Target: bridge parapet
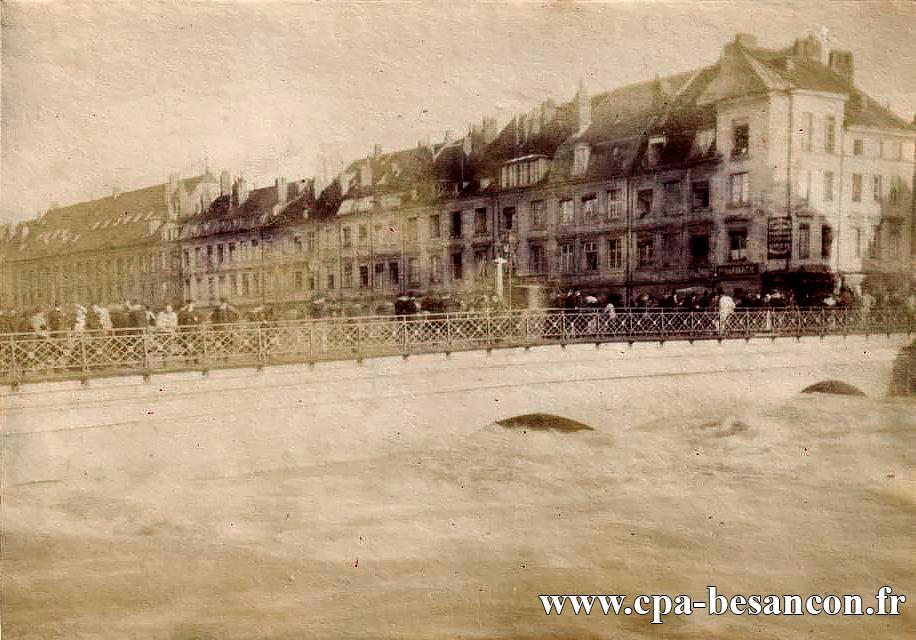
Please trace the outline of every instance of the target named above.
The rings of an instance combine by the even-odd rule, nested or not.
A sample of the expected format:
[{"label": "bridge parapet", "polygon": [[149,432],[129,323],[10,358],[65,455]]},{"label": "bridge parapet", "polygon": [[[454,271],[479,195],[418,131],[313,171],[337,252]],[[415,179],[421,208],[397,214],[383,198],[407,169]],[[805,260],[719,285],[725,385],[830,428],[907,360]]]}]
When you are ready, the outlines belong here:
[{"label": "bridge parapet", "polygon": [[347,318],[285,322],[187,326],[174,331],[148,329],[72,332],[52,334],[7,334],[0,337],[0,381],[16,386],[23,382],[133,374],[149,375],[158,372],[222,368],[330,360],[360,360],[370,357],[503,348],[558,344],[683,340],[688,341],[840,335],[910,334],[916,324],[916,318],[902,309],[752,309],[729,313],[659,309],[624,309],[612,311],[576,311],[560,310],[466,313],[419,316]]}]

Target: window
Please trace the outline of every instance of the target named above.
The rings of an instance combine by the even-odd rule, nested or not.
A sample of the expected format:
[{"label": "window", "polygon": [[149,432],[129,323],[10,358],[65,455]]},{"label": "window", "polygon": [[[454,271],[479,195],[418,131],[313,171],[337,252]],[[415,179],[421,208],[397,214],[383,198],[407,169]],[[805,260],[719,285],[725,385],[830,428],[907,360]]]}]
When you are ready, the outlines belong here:
[{"label": "window", "polygon": [[900,256],[901,244],[901,231],[900,226],[895,224],[890,229],[889,247],[888,252],[890,258],[895,259]]},{"label": "window", "polygon": [[462,237],[462,216],[461,211],[453,211],[451,214],[450,237],[454,239],[458,239]]},{"label": "window", "polygon": [[397,261],[389,261],[388,266],[389,284],[393,286],[398,286],[400,281],[399,264]]},{"label": "window", "polygon": [[343,236],[343,240],[342,242],[344,247],[349,247],[352,245],[351,230],[350,226],[345,226],[342,230]]},{"label": "window", "polygon": [[869,258],[876,259],[880,257],[880,246],[881,226],[876,224],[873,228],[872,238],[869,244]]},{"label": "window", "polygon": [[584,267],[585,271],[597,271],[599,267],[598,247],[596,242],[589,241],[583,243],[582,247]]},{"label": "window", "polygon": [[806,223],[800,223],[798,230],[798,255],[800,259],[810,259],[810,226]]},{"label": "window", "polygon": [[476,273],[478,278],[483,278],[487,276],[489,271],[488,270],[489,263],[488,252],[486,249],[480,249],[474,251],[474,262]]},{"label": "window", "polygon": [[706,155],[710,151],[715,140],[715,129],[706,129],[697,132],[694,141],[694,147],[697,155]]},{"label": "window", "polygon": [[[296,290],[302,290],[304,286],[304,280],[302,271],[295,271],[294,274],[294,286]],[[232,277],[233,285],[233,289],[235,289],[236,282],[234,274]]]},{"label": "window", "polygon": [[655,262],[655,247],[654,238],[650,236],[644,236],[637,239],[637,252],[638,264],[640,268],[650,268],[654,266]]},{"label": "window", "polygon": [[729,262],[742,262],[747,260],[747,229],[730,229],[728,233],[729,241]]},{"label": "window", "polygon": [[853,140],[853,155],[858,156],[862,156],[864,152],[864,142],[862,138],[857,138]]},{"label": "window", "polygon": [[801,132],[803,137],[802,142],[803,150],[808,152],[813,151],[813,114],[807,112],[802,114],[802,128]]},{"label": "window", "polygon": [[314,232],[308,232],[306,237],[307,245],[307,249],[309,252],[313,252],[316,250],[317,242],[317,234]]},{"label": "window", "polygon": [[897,176],[893,176],[891,179],[889,193],[889,202],[893,204],[898,204],[900,197],[900,178]]},{"label": "window", "polygon": [[853,174],[852,179],[852,202],[861,202],[862,192],[862,174]]},{"label": "window", "polygon": [[419,258],[415,257],[409,257],[407,263],[407,268],[408,282],[410,286],[415,286],[419,285],[420,277]]},{"label": "window", "polygon": [[587,168],[590,154],[590,147],[586,144],[580,144],[575,147],[574,158],[573,175],[580,175],[584,174]]},{"label": "window", "polygon": [[652,215],[653,199],[653,189],[645,189],[639,191],[637,194],[637,217],[642,218]]},{"label": "window", "polygon": [[511,231],[514,227],[515,215],[516,211],[515,207],[507,207],[503,209],[502,216],[503,216],[502,221],[503,223],[502,228],[507,231]]},{"label": "window", "polygon": [[661,160],[667,139],[663,136],[658,136],[656,137],[650,138],[647,151],[646,162],[648,166],[653,167],[657,165]]},{"label": "window", "polygon": [[608,239],[608,268],[614,270],[621,269],[623,265],[622,238],[618,237]]},{"label": "window", "polygon": [[873,175],[873,200],[876,202],[880,202],[883,196],[883,179],[881,175]]},{"label": "window", "polygon": [[859,228],[854,228],[854,236],[855,258],[861,258],[862,252],[862,230]]},{"label": "window", "polygon": [[529,247],[529,273],[542,273],[546,272],[546,258],[544,246],[540,244],[531,244]]},{"label": "window", "polygon": [[358,236],[359,242],[363,243],[367,241],[368,235],[368,230],[367,225],[361,223],[358,227]]},{"label": "window", "polygon": [[702,267],[708,265],[710,245],[708,233],[700,235],[692,235],[690,238],[689,250],[690,248],[690,263],[693,268]]},{"label": "window", "polygon": [[833,172],[829,171],[824,171],[824,201],[833,201],[834,193],[834,176]]},{"label": "window", "polygon": [[248,272],[244,272],[242,275],[242,295],[246,297],[250,296],[250,276]]},{"label": "window", "polygon": [[738,158],[747,156],[749,152],[749,123],[737,121],[732,123],[732,158]]},{"label": "window", "polygon": [[342,288],[353,288],[353,279],[354,265],[352,260],[347,260],[342,262]]},{"label": "window", "polygon": [[592,224],[597,222],[598,213],[597,208],[597,198],[595,194],[590,194],[582,197],[581,201],[583,221],[586,224]]},{"label": "window", "polygon": [[832,245],[832,228],[826,224],[821,227],[821,258],[825,260],[829,260],[831,255]]},{"label": "window", "polygon": [[672,181],[664,183],[664,199],[665,213],[668,215],[675,215],[680,213],[682,200],[681,189],[681,181]]},{"label": "window", "polygon": [[474,213],[474,231],[475,235],[486,235],[487,231],[487,210],[484,208],[477,208]]},{"label": "window", "polygon": [[561,273],[568,274],[574,273],[575,269],[574,248],[572,244],[565,244],[560,246],[560,267]]},{"label": "window", "polygon": [[441,230],[440,227],[440,216],[437,214],[432,214],[429,218],[429,234],[430,238],[439,238]]},{"label": "window", "polygon": [[836,118],[833,116],[827,116],[825,120],[825,134],[824,149],[826,153],[835,153],[836,128]]},{"label": "window", "polygon": [[612,189],[607,192],[607,218],[611,220],[620,218],[622,213],[622,193],[621,189]]},{"label": "window", "polygon": [[729,200],[730,204],[735,206],[747,204],[749,199],[749,178],[748,173],[738,173],[730,175],[730,191]]},{"label": "window", "polygon": [[678,233],[665,233],[662,238],[662,258],[664,266],[669,267],[679,266],[681,249],[680,242],[680,237]]},{"label": "window", "polygon": [[559,207],[560,211],[559,222],[562,225],[569,225],[573,223],[574,216],[573,205],[573,201],[570,199],[564,199],[559,202]]},{"label": "window", "polygon": [[334,273],[330,272],[327,275],[327,290],[331,290],[335,289],[335,277]]},{"label": "window", "polygon": [[698,181],[691,184],[692,204],[692,210],[704,210],[709,208],[710,204],[710,189],[708,181]]},{"label": "window", "polygon": [[406,220],[405,231],[405,242],[416,243],[419,241],[419,226],[417,217],[411,217]]},{"label": "window", "polygon": [[440,256],[430,256],[430,270],[429,279],[431,284],[437,284],[441,282],[442,276],[442,262]]},{"label": "window", "polygon": [[377,262],[374,267],[374,277],[373,286],[383,286],[383,282],[385,274],[385,262]]},{"label": "window", "polygon": [[898,141],[890,142],[890,159],[901,160],[903,156],[902,149],[902,142]]},{"label": "window", "polygon": [[535,200],[530,203],[530,225],[532,229],[539,229],[544,227],[546,222],[546,203],[542,200]]},{"label": "window", "polygon": [[458,252],[451,255],[452,277],[454,280],[459,281],[463,279],[463,253]]}]

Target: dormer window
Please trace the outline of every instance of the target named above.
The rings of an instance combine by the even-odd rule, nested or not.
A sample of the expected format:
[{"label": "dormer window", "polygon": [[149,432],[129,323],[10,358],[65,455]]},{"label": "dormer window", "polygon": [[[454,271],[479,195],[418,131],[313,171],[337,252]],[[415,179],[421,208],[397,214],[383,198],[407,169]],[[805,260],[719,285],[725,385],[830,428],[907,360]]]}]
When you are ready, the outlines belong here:
[{"label": "dormer window", "polygon": [[547,173],[548,163],[546,156],[538,155],[530,155],[511,160],[502,166],[500,180],[503,188],[515,188],[534,184],[541,181]]},{"label": "dormer window", "polygon": [[574,158],[573,175],[582,175],[586,172],[590,155],[590,148],[587,144],[581,143],[576,146],[574,152]]},{"label": "dormer window", "polygon": [[647,164],[651,167],[655,166],[660,162],[666,143],[666,136],[654,136],[649,139],[649,142],[647,152]]},{"label": "dormer window", "polygon": [[694,141],[694,147],[696,155],[705,155],[709,153],[715,140],[715,129],[706,129],[697,132]]}]

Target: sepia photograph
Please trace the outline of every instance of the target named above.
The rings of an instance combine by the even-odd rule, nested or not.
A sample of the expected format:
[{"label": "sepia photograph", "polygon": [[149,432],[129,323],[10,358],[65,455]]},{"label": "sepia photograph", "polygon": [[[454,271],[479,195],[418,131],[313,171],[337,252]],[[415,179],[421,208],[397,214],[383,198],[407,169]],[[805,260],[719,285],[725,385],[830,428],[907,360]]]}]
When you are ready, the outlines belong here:
[{"label": "sepia photograph", "polygon": [[0,5],[0,636],[6,640],[404,640],[648,640],[907,640],[916,630],[916,2],[899,1],[667,0],[428,2],[1,0]]}]

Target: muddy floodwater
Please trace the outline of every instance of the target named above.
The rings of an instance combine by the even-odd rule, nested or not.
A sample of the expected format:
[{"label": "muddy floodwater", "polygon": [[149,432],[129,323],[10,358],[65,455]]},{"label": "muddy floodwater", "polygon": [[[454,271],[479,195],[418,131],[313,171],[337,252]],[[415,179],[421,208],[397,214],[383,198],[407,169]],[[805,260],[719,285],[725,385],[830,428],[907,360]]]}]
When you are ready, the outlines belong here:
[{"label": "muddy floodwater", "polygon": [[[910,401],[806,394],[751,411],[725,406],[695,411],[686,399],[679,419],[620,421],[609,410],[591,417],[588,430],[510,429],[494,424],[455,424],[452,416],[440,411],[437,437],[412,438],[409,407],[356,433],[290,433],[287,422],[264,419],[240,456],[234,448],[244,436],[227,417],[200,437],[204,416],[170,419],[142,432],[105,424],[57,435],[4,432],[2,617],[4,638],[286,639],[301,638],[812,638],[916,638],[916,404]],[[581,593],[706,595],[707,584],[727,594],[861,594],[867,601],[883,584],[911,597],[899,617],[810,617],[667,616],[661,626],[637,616],[545,616],[537,594]],[[61,448],[64,437],[71,461],[41,467],[43,447]],[[10,412],[6,419],[23,421],[25,412]]]}]

